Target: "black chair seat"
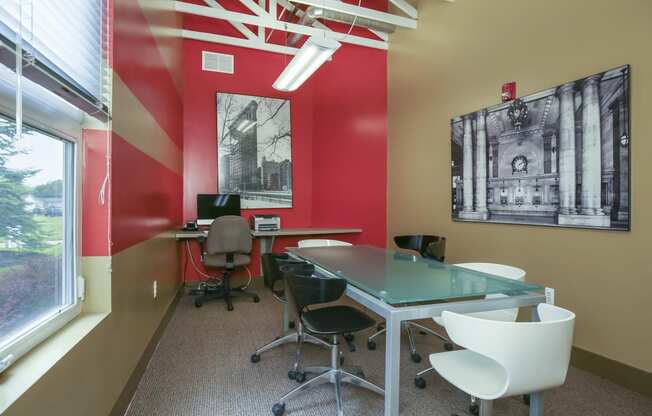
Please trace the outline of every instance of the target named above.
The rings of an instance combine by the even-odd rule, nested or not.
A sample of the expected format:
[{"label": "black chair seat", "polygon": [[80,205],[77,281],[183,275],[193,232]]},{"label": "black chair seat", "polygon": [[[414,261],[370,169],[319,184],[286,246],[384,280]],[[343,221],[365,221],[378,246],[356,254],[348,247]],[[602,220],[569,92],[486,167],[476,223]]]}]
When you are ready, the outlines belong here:
[{"label": "black chair seat", "polygon": [[321,335],[325,336],[351,333],[359,331],[375,326],[376,324],[374,320],[366,314],[353,307],[342,305],[325,307],[304,312],[301,317],[305,330],[315,335]]}]

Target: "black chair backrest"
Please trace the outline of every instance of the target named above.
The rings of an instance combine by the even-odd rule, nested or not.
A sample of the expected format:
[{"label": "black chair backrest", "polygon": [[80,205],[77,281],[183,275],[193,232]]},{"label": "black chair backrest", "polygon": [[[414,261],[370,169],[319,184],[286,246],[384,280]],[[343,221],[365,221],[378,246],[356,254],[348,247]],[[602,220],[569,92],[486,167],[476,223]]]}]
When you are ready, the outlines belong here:
[{"label": "black chair backrest", "polygon": [[276,282],[283,279],[283,275],[279,267],[279,262],[290,260],[288,254],[284,253],[266,253],[261,256],[261,265],[263,276],[265,286],[269,288],[273,288]]},{"label": "black chair backrest", "polygon": [[346,289],[347,283],[345,279],[314,276],[308,272],[309,268],[291,267],[286,267],[282,266],[281,269],[284,274],[286,282],[295,306],[299,315],[301,315],[307,306],[324,303],[332,302],[340,298]]},{"label": "black chair backrest", "polygon": [[394,236],[394,242],[399,248],[411,250],[418,252],[421,256],[435,259],[439,261],[443,261],[445,256],[445,237],[430,235],[402,235],[400,236]]}]

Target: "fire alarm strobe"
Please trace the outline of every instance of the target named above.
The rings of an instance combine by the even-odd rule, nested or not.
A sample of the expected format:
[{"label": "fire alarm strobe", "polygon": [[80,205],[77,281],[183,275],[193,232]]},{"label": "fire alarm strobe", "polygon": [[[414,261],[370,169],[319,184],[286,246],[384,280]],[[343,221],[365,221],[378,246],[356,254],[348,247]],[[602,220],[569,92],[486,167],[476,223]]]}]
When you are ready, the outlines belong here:
[{"label": "fire alarm strobe", "polygon": [[501,98],[502,96],[502,102],[506,102],[514,100],[516,97],[516,83],[514,82],[510,82],[503,84]]}]

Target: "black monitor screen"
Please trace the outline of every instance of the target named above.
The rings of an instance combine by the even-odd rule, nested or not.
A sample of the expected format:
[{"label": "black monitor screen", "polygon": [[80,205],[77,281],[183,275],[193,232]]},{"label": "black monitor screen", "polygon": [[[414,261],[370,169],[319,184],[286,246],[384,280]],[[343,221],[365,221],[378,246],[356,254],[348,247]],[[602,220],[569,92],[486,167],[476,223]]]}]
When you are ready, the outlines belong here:
[{"label": "black monitor screen", "polygon": [[241,215],[240,208],[240,195],[236,194],[197,194],[197,212],[198,220],[212,220],[219,217],[227,215]]}]

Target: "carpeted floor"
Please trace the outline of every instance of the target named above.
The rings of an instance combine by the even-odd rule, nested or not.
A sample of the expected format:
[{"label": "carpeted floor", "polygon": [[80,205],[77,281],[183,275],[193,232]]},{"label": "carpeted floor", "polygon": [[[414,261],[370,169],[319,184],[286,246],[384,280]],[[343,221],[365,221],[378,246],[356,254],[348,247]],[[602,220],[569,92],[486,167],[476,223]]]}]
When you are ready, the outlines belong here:
[{"label": "carpeted floor", "polygon": [[[271,415],[271,408],[280,396],[298,384],[287,377],[293,356],[293,346],[287,345],[265,353],[258,364],[250,363],[250,356],[255,349],[279,335],[281,307],[264,288],[256,288],[262,302],[255,304],[248,300],[237,301],[234,312],[227,312],[222,302],[211,302],[196,310],[191,297],[185,296],[180,302],[149,364],[127,412],[126,416],[206,416]],[[565,386],[545,394],[545,415],[637,416],[652,415],[652,400],[579,369],[571,368]],[[441,343],[432,337],[418,335],[418,348],[425,362],[417,365],[410,360],[405,339],[402,346],[400,407],[402,415],[419,415],[446,416],[467,414],[468,397],[434,374],[426,377],[428,385],[423,391],[413,385],[414,373],[425,367],[428,353],[442,350]],[[287,415],[306,416],[329,415],[337,413],[332,385],[322,385],[295,398],[287,403]],[[367,351],[365,333],[356,334],[357,352],[351,353],[345,348],[345,365],[361,366],[369,379],[382,387],[384,378],[384,338],[380,338],[377,351]],[[345,414],[353,416],[382,415],[383,403],[381,396],[347,385],[344,389]],[[516,397],[497,401],[494,405],[494,415],[524,416],[528,414],[528,408]],[[329,352],[308,344],[304,349],[304,365],[329,365]]]}]

